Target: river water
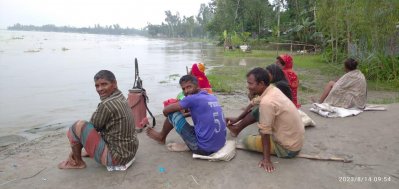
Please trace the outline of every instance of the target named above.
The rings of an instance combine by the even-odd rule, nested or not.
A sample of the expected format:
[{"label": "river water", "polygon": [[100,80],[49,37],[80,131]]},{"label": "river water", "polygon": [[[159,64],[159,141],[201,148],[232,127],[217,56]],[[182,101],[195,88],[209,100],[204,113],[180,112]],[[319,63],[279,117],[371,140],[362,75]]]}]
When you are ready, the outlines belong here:
[{"label": "river water", "polygon": [[163,108],[162,101],[175,96],[180,90],[178,83],[179,76],[186,74],[186,66],[190,67],[194,62],[203,62],[207,65],[217,65],[231,64],[239,66],[245,66],[249,60],[245,60],[220,56],[219,49],[207,43],[172,40],[152,39],[139,36],[122,36],[64,33],[14,31],[0,30],[0,131],[0,136],[26,129],[59,123],[69,122],[79,119],[88,120],[100,101],[94,87],[93,76],[100,70],[104,69],[111,70],[116,76],[119,88],[126,96],[134,81],[134,58],[138,58],[140,76],[150,99],[149,106],[154,114],[160,114]]}]

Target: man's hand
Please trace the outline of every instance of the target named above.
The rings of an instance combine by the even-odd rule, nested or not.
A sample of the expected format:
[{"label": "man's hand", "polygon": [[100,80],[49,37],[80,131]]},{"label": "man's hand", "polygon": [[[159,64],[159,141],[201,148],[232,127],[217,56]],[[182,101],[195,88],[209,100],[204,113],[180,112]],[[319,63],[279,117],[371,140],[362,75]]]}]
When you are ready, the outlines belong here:
[{"label": "man's hand", "polygon": [[232,126],[233,125],[239,121],[238,118],[235,118],[227,117],[225,121],[226,121],[227,125],[228,126]]},{"label": "man's hand", "polygon": [[190,117],[191,116],[191,112],[189,111],[185,112],[183,114],[184,117]]},{"label": "man's hand", "polygon": [[261,168],[263,167],[265,171],[270,173],[274,171],[275,169],[271,161],[266,159],[264,159],[259,162],[259,167]]}]

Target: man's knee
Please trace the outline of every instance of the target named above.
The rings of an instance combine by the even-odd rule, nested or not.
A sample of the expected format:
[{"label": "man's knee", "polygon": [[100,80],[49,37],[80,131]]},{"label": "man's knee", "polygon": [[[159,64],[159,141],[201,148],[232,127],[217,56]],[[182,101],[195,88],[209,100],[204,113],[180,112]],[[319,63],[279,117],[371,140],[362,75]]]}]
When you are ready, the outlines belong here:
[{"label": "man's knee", "polygon": [[167,116],[167,120],[173,125],[174,125],[178,122],[177,121],[183,118],[185,119],[182,113],[178,111],[177,112],[173,112],[168,114]]},{"label": "man's knee", "polygon": [[82,130],[82,129],[88,122],[84,120],[79,120],[75,122],[69,129],[67,133],[68,136],[74,134],[72,135],[76,135],[80,136],[80,134]]},{"label": "man's knee", "polygon": [[72,146],[73,145],[78,144],[80,143],[80,139],[82,131],[82,128],[89,122],[82,120],[78,120],[71,126],[67,132],[67,136]]},{"label": "man's knee", "polygon": [[75,122],[71,127],[75,129],[76,130],[80,129],[79,130],[83,127],[83,126],[87,124],[88,122],[84,120],[79,120]]}]

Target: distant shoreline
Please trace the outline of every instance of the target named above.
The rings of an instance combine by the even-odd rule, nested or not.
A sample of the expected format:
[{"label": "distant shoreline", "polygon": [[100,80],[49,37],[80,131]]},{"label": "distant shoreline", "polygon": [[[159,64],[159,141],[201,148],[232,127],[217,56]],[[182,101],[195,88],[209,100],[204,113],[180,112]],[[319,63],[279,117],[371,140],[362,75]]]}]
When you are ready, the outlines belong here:
[{"label": "distant shoreline", "polygon": [[133,28],[123,28],[116,24],[108,26],[107,25],[103,26],[102,26],[98,24],[94,25],[94,27],[88,26],[90,27],[84,27],[62,26],[58,26],[50,24],[40,26],[28,25],[22,25],[18,23],[8,27],[7,26],[6,30],[15,31],[31,31],[54,32],[75,33],[92,34],[96,34],[119,35],[136,35],[147,36],[147,32],[146,31],[141,29],[141,30]]}]

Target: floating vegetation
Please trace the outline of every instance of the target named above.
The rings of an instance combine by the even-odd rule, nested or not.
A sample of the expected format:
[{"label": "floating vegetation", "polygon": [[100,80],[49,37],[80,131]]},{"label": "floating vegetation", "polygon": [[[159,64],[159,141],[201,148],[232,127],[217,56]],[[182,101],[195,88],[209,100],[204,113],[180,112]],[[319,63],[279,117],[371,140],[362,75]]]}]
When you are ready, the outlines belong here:
[{"label": "floating vegetation", "polygon": [[65,47],[61,47],[63,48],[60,50],[65,51],[71,50]]},{"label": "floating vegetation", "polygon": [[172,74],[168,76],[169,80],[175,80],[179,78],[181,76],[178,74]]},{"label": "floating vegetation", "polygon": [[163,84],[172,83],[173,80],[173,82],[180,78],[180,75],[178,74],[172,74],[166,77],[168,78],[165,80],[159,81],[160,84]]},{"label": "floating vegetation", "polygon": [[24,39],[24,36],[19,36],[15,37],[12,37],[13,40],[19,40]]},{"label": "floating vegetation", "polygon": [[32,49],[24,51],[26,53],[36,53],[41,51],[41,47],[40,49]]}]

